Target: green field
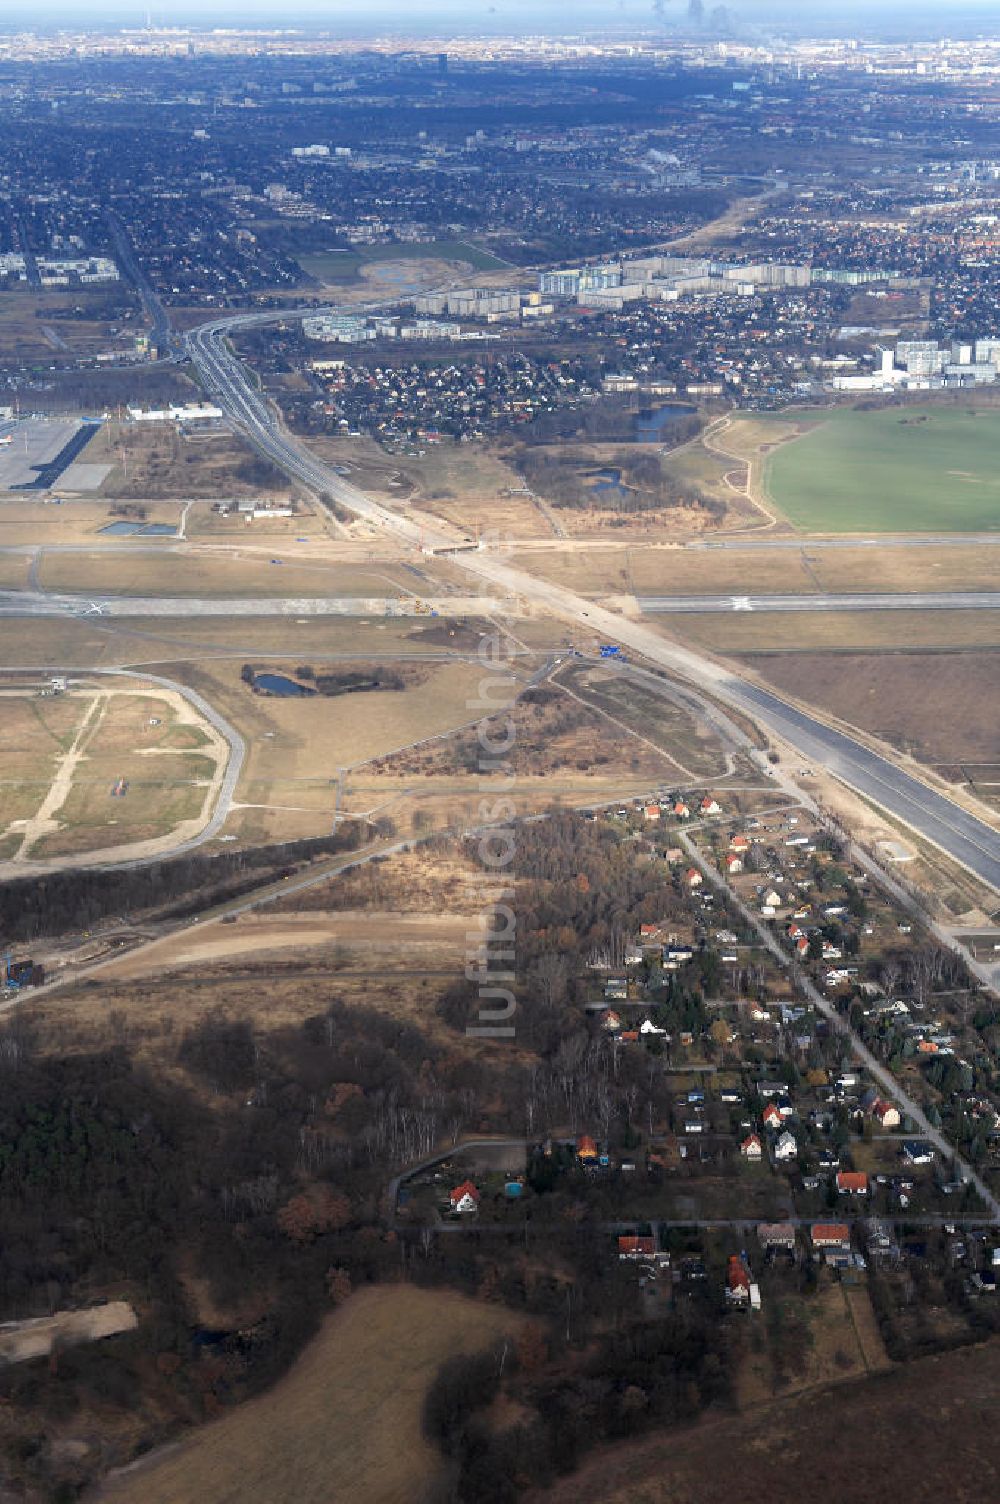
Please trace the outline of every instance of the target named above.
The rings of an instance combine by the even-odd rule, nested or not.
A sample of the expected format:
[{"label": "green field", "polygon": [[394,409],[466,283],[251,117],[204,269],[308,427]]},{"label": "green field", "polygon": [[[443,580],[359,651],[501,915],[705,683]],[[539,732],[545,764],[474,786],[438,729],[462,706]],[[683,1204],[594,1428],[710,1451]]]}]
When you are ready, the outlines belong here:
[{"label": "green field", "polygon": [[824,417],[805,434],[779,446],[766,458],[764,484],[776,507],[795,525],[811,532],[839,533],[1000,531],[1000,412],[925,406],[869,411],[841,410]]},{"label": "green field", "polygon": [[418,243],[414,242],[383,244],[302,254],[297,260],[304,273],[323,282],[347,282],[355,280],[362,265],[381,262],[435,259],[466,262],[476,270],[500,270],[507,264],[488,252],[465,241],[447,240],[436,242]]}]

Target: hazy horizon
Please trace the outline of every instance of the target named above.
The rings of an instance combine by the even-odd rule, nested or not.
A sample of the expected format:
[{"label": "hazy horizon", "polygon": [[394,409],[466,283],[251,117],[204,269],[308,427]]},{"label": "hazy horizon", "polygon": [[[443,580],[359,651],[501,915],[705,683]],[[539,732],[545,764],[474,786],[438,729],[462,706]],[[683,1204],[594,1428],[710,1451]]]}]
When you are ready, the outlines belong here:
[{"label": "hazy horizon", "polygon": [[[93,30],[109,26],[161,26],[310,28],[352,35],[398,32],[402,34],[545,33],[555,35],[594,31],[673,29],[686,23],[688,0],[577,0],[569,7],[564,0],[430,0],[430,4],[406,5],[399,0],[369,0],[360,16],[355,4],[326,0],[293,0],[285,7],[272,0],[212,0],[208,5],[182,0],[167,5],[133,0],[47,0],[39,4],[9,0],[0,23],[2,30],[70,27]],[[904,0],[838,0],[820,0],[804,8],[800,0],[727,0],[725,7],[734,29],[779,27],[797,34],[856,34],[925,37],[1000,31],[1000,0],[958,0],[946,7]],[[715,0],[706,0],[706,13],[715,9]]]}]

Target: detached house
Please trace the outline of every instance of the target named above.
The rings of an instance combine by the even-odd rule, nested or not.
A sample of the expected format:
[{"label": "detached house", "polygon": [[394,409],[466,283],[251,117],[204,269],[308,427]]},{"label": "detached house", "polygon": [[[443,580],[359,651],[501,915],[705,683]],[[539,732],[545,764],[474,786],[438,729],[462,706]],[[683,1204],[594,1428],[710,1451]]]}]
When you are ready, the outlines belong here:
[{"label": "detached house", "polygon": [[450,1205],[453,1213],[464,1214],[475,1213],[478,1209],[480,1194],[477,1187],[468,1179],[450,1193]]},{"label": "detached house", "polygon": [[620,1260],[627,1260],[634,1261],[653,1257],[655,1250],[655,1239],[651,1236],[620,1235],[618,1239],[618,1256]]},{"label": "detached house", "polygon": [[751,844],[749,837],[742,833],[736,833],[731,837],[730,844],[730,849],[735,853],[745,855],[749,849]]},{"label": "detached house", "polygon": [[797,1145],[795,1137],[789,1131],[784,1131],[778,1138],[774,1147],[774,1157],[776,1162],[789,1162],[797,1157]]},{"label": "detached house", "polygon": [[818,1250],[834,1249],[846,1251],[850,1250],[850,1230],[848,1224],[826,1223],[818,1223],[811,1226],[810,1233],[811,1241],[814,1248]]},{"label": "detached house", "polygon": [[734,853],[730,853],[725,856],[724,863],[726,873],[731,876],[738,875],[743,872],[744,867],[743,858],[738,854]]},{"label": "detached house", "polygon": [[761,1139],[756,1133],[751,1133],[742,1142],[740,1146],[740,1152],[748,1161],[760,1161],[763,1153]]},{"label": "detached house", "polygon": [[853,1171],[839,1171],[836,1178],[836,1183],[838,1194],[856,1196],[867,1196],[869,1188],[868,1177],[866,1173]]},{"label": "detached house", "polygon": [[893,1104],[878,1099],[872,1106],[872,1116],[881,1128],[889,1130],[900,1127],[901,1117],[899,1110]]},{"label": "detached house", "polygon": [[686,820],[690,818],[690,809],[686,802],[679,800],[673,805],[673,813],[675,817],[682,820]]},{"label": "detached house", "polygon": [[703,882],[703,877],[701,873],[697,868],[689,867],[685,873],[685,881],[688,887],[693,890],[700,888]]},{"label": "detached house", "polygon": [[728,1259],[726,1297],[730,1302],[741,1305],[746,1305],[750,1302],[751,1286],[750,1276],[742,1259],[739,1255],[731,1255]]},{"label": "detached house", "polygon": [[774,1102],[769,1102],[762,1115],[762,1119],[765,1127],[776,1129],[780,1128],[782,1124],[782,1118],[780,1110]]},{"label": "detached house", "polygon": [[700,801],[699,810],[702,815],[713,815],[721,813],[721,807],[714,796],[707,795]]},{"label": "detached house", "polygon": [[595,1141],[589,1135],[581,1135],[576,1144],[576,1156],[578,1163],[584,1166],[597,1164],[598,1159],[598,1149]]}]

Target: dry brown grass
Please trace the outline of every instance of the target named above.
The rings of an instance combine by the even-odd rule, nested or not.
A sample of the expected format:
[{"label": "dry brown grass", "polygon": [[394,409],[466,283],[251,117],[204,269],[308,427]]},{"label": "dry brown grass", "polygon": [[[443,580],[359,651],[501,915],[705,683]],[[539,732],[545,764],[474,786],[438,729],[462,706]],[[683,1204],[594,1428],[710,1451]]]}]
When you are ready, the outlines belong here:
[{"label": "dry brown grass", "polygon": [[324,1326],[285,1379],[271,1391],[106,1484],[98,1496],[107,1500],[143,1500],[143,1504],[188,1504],[197,1497],[218,1504],[329,1504],[332,1500],[365,1499],[374,1504],[412,1504],[443,1469],[439,1455],[422,1436],[421,1412],[425,1391],[443,1361],[456,1353],[480,1350],[519,1325],[518,1317],[498,1306],[483,1305],[454,1294],[399,1285],[366,1290],[352,1297]]},{"label": "dry brown grass", "polygon": [[[82,308],[85,315],[103,295],[98,293],[96,300],[84,290],[35,290],[26,287],[11,289],[0,295],[0,360],[12,363],[25,360],[62,363],[68,359],[66,352],[59,350],[58,342],[46,337],[47,325],[75,356],[92,356],[113,347],[127,349],[127,342],[115,340],[110,333],[111,323],[92,317],[58,317],[64,311]],[[113,292],[116,299],[128,296],[118,285]],[[141,325],[137,324],[134,332],[139,332]]]},{"label": "dry brown grass", "polygon": [[[0,546],[40,546],[83,543],[93,543],[96,550],[108,542],[122,543],[122,539],[100,538],[100,529],[115,520],[106,501],[74,500],[58,503],[40,498],[28,499],[0,499]],[[146,521],[177,526],[181,509],[176,503],[160,502],[147,505]],[[90,463],[89,447],[83,458]]]},{"label": "dry brown grass", "polygon": [[971,651],[934,654],[906,653],[881,654],[798,654],[746,657],[750,667],[780,691],[804,700],[926,762],[942,764],[1000,763],[1000,731],[995,710],[1000,697],[1000,653]]},{"label": "dry brown grass", "polygon": [[583,1498],[596,1504],[753,1504],[762,1499],[808,1499],[810,1504],[841,1504],[846,1497],[863,1504],[882,1504],[887,1491],[914,1504],[936,1504],[945,1475],[949,1499],[958,1504],[977,1504],[1000,1493],[1000,1473],[991,1398],[1000,1379],[1000,1344],[995,1343],[921,1360],[882,1374],[763,1405],[736,1417],[708,1418],[694,1428],[601,1449],[579,1471],[550,1490],[528,1496],[542,1504],[575,1504]]},{"label": "dry brown grass", "polygon": [[650,619],[649,624],[670,638],[681,638],[714,651],[740,655],[757,651],[801,651],[1000,647],[1000,628],[994,611],[936,611],[931,612],[905,611],[881,612],[792,613],[734,612],[719,614],[660,616]]},{"label": "dry brown grass", "polygon": [[[289,482],[276,471],[270,471],[262,482],[255,478],[256,459],[253,450],[237,435],[226,430],[210,436],[184,437],[173,423],[119,423],[111,421],[104,424],[88,445],[86,457],[89,463],[114,464],[101,489],[104,496],[126,498],[160,498],[202,496],[217,498],[253,496],[286,497],[292,493]],[[125,465],[121,462],[124,445]]]}]

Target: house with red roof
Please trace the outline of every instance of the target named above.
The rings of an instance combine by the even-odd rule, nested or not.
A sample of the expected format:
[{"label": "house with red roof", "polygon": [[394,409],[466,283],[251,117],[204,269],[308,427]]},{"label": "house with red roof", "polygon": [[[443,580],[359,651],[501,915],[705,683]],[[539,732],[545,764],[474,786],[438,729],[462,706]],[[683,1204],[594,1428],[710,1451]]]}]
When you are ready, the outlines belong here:
[{"label": "house with red roof", "polygon": [[576,1144],[576,1158],[580,1164],[595,1164],[598,1159],[598,1149],[595,1141],[589,1135],[581,1135]]},{"label": "house with red roof", "polygon": [[721,806],[713,796],[706,794],[700,802],[699,810],[702,815],[712,815],[721,813]]},{"label": "house with red roof", "polygon": [[882,1129],[891,1129],[898,1128],[901,1124],[901,1116],[897,1107],[893,1104],[880,1099],[872,1105],[872,1116]]},{"label": "house with red roof", "polygon": [[728,1300],[737,1304],[745,1305],[749,1302],[751,1281],[750,1276],[742,1259],[739,1255],[730,1255],[727,1266],[726,1295]]},{"label": "house with red roof", "polygon": [[744,854],[749,850],[751,843],[750,839],[745,833],[735,833],[730,840],[730,849],[739,854]]},{"label": "house with red roof", "polygon": [[737,875],[743,872],[744,866],[743,859],[739,854],[733,853],[728,853],[724,859],[725,869],[728,875],[732,876]]},{"label": "house with red roof", "polygon": [[740,1152],[747,1159],[751,1161],[759,1161],[763,1154],[761,1139],[756,1133],[751,1133],[742,1142],[740,1146]]},{"label": "house with red roof", "polygon": [[868,1194],[869,1188],[868,1177],[866,1173],[853,1171],[839,1171],[836,1178],[836,1182],[838,1194],[857,1196],[864,1196]]},{"label": "house with red roof", "polygon": [[452,1213],[469,1214],[477,1211],[480,1198],[480,1194],[473,1182],[468,1179],[450,1193],[450,1202]]},{"label": "house with red roof", "polygon": [[813,1247],[817,1249],[838,1249],[846,1251],[850,1249],[850,1230],[848,1224],[828,1223],[819,1223],[811,1225],[810,1236]]},{"label": "house with red roof", "polygon": [[762,1115],[763,1124],[767,1127],[777,1129],[782,1126],[782,1116],[780,1110],[774,1102],[769,1102]]},{"label": "house with red roof", "polygon": [[679,819],[685,820],[690,818],[690,809],[687,803],[682,800],[678,800],[673,807],[673,814]]},{"label": "house with red roof", "polygon": [[685,873],[685,880],[689,888],[696,889],[702,885],[703,881],[703,877],[701,873],[697,868],[689,867]]},{"label": "house with red roof", "polygon": [[629,1260],[633,1261],[652,1257],[655,1251],[655,1239],[651,1236],[619,1235],[618,1240],[618,1255],[620,1260]]}]

